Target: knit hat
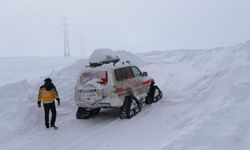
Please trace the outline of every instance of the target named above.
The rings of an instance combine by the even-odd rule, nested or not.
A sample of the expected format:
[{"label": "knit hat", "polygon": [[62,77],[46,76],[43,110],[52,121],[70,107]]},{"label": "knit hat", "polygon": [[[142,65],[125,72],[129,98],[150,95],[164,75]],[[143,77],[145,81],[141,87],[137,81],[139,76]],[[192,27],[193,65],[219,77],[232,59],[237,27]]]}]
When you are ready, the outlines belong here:
[{"label": "knit hat", "polygon": [[43,81],[46,83],[51,83],[53,81],[49,78],[47,78]]}]

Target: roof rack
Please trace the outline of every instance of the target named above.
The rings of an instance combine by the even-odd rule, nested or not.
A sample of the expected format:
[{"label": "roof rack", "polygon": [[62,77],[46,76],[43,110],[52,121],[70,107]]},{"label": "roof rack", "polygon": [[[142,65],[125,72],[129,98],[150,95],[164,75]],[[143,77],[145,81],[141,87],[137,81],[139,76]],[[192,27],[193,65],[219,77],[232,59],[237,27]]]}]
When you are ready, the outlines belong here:
[{"label": "roof rack", "polygon": [[120,61],[120,60],[118,56],[114,59],[108,59],[100,62],[90,63],[89,61],[89,66],[86,67],[93,67],[93,68],[101,66],[104,64],[114,63],[113,64],[114,67],[116,63]]}]

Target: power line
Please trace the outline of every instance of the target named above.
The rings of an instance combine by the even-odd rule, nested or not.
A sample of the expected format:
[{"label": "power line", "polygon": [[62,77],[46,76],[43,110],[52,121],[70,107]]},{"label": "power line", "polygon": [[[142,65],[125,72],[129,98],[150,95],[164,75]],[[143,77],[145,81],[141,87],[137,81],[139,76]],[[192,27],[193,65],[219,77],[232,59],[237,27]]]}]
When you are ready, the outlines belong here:
[{"label": "power line", "polygon": [[[44,11],[46,8],[46,12],[50,14],[49,18],[50,16],[51,18],[51,13],[53,16],[57,16],[55,13],[55,11],[51,9],[51,7],[52,5],[53,7],[53,3],[51,3],[48,5],[47,6],[48,3],[44,3],[44,0],[41,0],[39,1],[43,8]],[[50,2],[53,0],[49,0]],[[48,7],[49,5],[50,7]]]},{"label": "power line", "polygon": [[0,1],[0,5],[7,9],[8,10],[13,14],[19,17],[21,17],[27,21],[31,23],[36,23],[34,21],[20,14],[21,13],[17,11],[8,6],[4,3],[2,2],[4,1]]},{"label": "power line", "polygon": [[24,6],[27,10],[37,18],[48,26],[53,27],[54,29],[55,26],[51,23],[49,22],[51,21],[49,21],[41,15],[34,10],[33,8],[28,5],[22,0],[17,0],[20,4]]},{"label": "power line", "polygon": [[48,21],[45,21],[45,19],[30,7],[24,3],[22,2],[24,1],[17,0],[18,2],[32,13],[33,15],[34,16],[39,20],[43,22],[42,24],[37,22],[38,21],[33,21],[35,20],[31,19],[19,11],[16,11],[18,10],[12,8],[3,2],[4,0],[1,1],[1,0],[0,1],[0,5],[3,7],[13,14],[19,18],[21,18],[30,23],[31,23],[41,26],[41,25],[46,26],[50,28],[54,28],[53,29],[57,28],[56,26],[49,24],[48,25]]}]

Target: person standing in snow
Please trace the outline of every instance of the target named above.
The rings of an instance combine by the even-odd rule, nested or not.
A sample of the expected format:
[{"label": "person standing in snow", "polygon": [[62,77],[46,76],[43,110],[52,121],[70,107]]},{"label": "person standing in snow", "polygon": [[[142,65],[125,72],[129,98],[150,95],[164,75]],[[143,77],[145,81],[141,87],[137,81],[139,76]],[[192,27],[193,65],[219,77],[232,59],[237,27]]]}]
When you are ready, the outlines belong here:
[{"label": "person standing in snow", "polygon": [[[45,124],[46,128],[52,127],[56,129],[58,128],[55,126],[56,116],[56,111],[55,100],[57,100],[58,104],[59,107],[60,103],[60,99],[57,92],[56,88],[52,82],[53,81],[49,78],[47,78],[43,81],[46,83],[40,87],[38,97],[38,102],[37,100],[38,107],[41,107],[41,103],[43,103],[44,110],[45,114]],[[52,115],[51,120],[49,125],[49,111],[51,111]]]}]

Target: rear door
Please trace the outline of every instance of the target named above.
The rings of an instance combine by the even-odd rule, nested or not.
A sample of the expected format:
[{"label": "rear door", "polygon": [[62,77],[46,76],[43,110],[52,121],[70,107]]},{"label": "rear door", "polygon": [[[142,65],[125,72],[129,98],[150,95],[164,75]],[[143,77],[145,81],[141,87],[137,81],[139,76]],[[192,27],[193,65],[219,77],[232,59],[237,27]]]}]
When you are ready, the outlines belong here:
[{"label": "rear door", "polygon": [[134,88],[136,85],[133,72],[132,73],[131,67],[125,67],[123,68],[116,69],[114,70],[116,81],[116,85],[117,93],[119,96],[124,95],[132,91],[134,91]]}]

